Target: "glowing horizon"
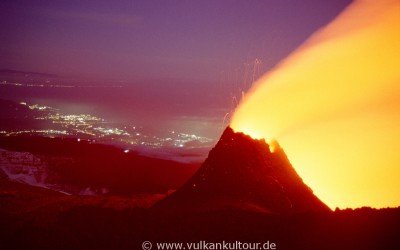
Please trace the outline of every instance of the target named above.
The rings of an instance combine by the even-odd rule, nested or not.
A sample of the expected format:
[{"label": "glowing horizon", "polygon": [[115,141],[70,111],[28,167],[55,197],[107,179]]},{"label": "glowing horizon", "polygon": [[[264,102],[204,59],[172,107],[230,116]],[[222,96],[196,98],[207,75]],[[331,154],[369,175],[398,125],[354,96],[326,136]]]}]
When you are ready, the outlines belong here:
[{"label": "glowing horizon", "polygon": [[320,199],[330,207],[351,208],[369,206],[378,208],[400,206],[400,200],[400,97],[400,1],[376,1],[364,0],[354,2],[329,24],[313,35],[301,46],[273,70],[262,77],[248,93],[235,112],[230,125],[236,131],[241,131],[255,138],[276,139],[282,147],[298,173]]}]

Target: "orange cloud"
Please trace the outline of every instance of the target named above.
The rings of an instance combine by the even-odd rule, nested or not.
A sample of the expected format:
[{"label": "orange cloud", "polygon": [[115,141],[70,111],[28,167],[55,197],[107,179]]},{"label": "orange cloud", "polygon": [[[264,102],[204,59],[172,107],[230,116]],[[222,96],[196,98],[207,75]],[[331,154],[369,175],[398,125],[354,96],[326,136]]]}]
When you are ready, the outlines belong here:
[{"label": "orange cloud", "polygon": [[258,138],[275,139],[281,144],[295,168],[317,195],[331,207],[357,207],[364,206],[383,207],[400,205],[400,107],[400,2],[396,0],[381,1],[364,0],[353,3],[328,25],[315,33],[301,46],[275,68],[259,79],[236,110],[231,122],[232,129],[246,133]]}]

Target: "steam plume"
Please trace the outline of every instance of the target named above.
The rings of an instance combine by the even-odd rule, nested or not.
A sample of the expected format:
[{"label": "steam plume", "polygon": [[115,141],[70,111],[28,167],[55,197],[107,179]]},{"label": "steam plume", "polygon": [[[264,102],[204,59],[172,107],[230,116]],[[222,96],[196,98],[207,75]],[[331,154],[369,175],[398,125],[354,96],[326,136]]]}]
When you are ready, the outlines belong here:
[{"label": "steam plume", "polygon": [[231,126],[234,130],[244,132],[254,137],[278,140],[287,153],[294,166],[305,181],[323,201],[331,207],[355,207],[364,206],[383,207],[400,205],[400,31],[400,0],[375,1],[371,0],[361,0],[353,3],[328,25],[315,33],[301,46],[275,68],[259,79],[239,106],[232,119]]}]

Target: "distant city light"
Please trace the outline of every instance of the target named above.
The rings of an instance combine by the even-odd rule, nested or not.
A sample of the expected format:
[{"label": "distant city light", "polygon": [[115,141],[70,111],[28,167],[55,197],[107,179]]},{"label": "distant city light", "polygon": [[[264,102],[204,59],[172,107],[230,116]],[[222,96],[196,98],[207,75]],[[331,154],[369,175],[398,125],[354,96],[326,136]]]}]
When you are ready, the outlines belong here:
[{"label": "distant city light", "polygon": [[[23,100],[19,104],[27,107],[32,110],[38,111],[35,115],[34,119],[48,121],[54,126],[50,129],[27,129],[15,131],[0,131],[0,133],[9,136],[22,134],[48,136],[49,137],[60,136],[75,137],[78,143],[83,138],[93,142],[104,143],[119,143],[134,146],[144,146],[153,148],[170,147],[184,148],[187,142],[196,141],[205,145],[211,145],[212,139],[191,134],[181,133],[174,131],[170,131],[166,133],[167,137],[161,137],[149,134],[143,133],[139,127],[131,125],[111,123],[102,118],[87,114],[66,114],[57,109],[47,106],[36,104],[29,104]],[[123,152],[128,153],[128,148]]]}]

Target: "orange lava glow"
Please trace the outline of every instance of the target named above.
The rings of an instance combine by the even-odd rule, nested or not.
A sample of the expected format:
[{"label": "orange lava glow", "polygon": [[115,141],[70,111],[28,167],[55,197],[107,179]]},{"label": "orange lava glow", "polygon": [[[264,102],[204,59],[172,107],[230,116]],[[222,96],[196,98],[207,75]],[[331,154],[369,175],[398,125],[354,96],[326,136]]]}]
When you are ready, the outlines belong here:
[{"label": "orange lava glow", "polygon": [[400,0],[386,1],[363,0],[354,2],[329,24],[314,34],[301,46],[275,68],[259,79],[236,110],[231,122],[231,127],[257,138],[276,139],[285,151],[293,165],[305,182],[313,189],[315,194],[330,207],[350,208],[369,206],[377,208],[399,206],[400,202]]}]

